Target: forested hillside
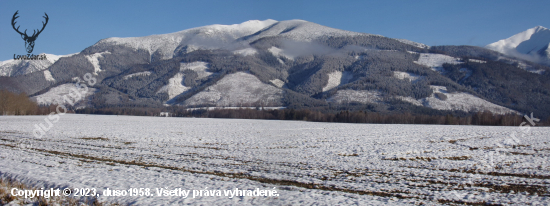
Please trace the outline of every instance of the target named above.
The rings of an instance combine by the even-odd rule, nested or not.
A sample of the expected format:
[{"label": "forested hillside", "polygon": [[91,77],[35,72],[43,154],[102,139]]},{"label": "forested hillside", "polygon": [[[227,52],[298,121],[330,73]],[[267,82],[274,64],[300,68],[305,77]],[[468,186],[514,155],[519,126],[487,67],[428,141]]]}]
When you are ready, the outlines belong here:
[{"label": "forested hillside", "polygon": [[437,46],[429,47],[418,43],[375,35],[340,30],[301,20],[281,21],[268,20],[245,22],[241,24],[224,26],[214,25],[185,30],[175,33],[142,37],[104,39],[76,54],[60,57],[45,69],[21,75],[0,77],[0,88],[14,92],[30,94],[40,104],[49,105],[61,100],[73,83],[87,73],[92,74],[98,81],[76,106],[96,109],[138,107],[160,108],[168,106],[192,107],[285,107],[291,109],[312,109],[335,112],[343,110],[380,112],[390,114],[407,112],[426,115],[471,114],[487,111],[497,114],[520,114],[533,112],[544,119],[550,116],[549,76],[548,67],[502,54],[485,48],[470,46]]}]

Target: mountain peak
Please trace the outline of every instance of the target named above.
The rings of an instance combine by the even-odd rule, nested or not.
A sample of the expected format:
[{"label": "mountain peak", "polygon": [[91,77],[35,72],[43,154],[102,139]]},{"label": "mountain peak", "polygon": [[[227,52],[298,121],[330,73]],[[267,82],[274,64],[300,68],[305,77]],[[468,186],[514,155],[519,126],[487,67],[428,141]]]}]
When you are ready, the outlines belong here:
[{"label": "mountain peak", "polygon": [[539,25],[540,26],[537,26],[531,29],[534,29],[536,33],[537,32],[544,31],[545,30],[549,30],[549,29]]},{"label": "mountain peak", "polygon": [[549,62],[545,57],[547,55],[543,55],[541,60],[540,53],[541,49],[547,48],[550,42],[550,30],[542,26],[537,26],[526,30],[514,35],[508,38],[497,41],[486,46],[486,48],[505,54],[523,59],[540,63]]},{"label": "mountain peak", "polygon": [[544,27],[540,26],[536,26],[514,35],[506,39],[503,39],[496,42],[490,44],[485,47],[502,53],[506,53],[506,50],[513,49],[515,49],[521,43],[531,39],[534,34],[543,32],[547,31],[550,32],[550,30]]}]

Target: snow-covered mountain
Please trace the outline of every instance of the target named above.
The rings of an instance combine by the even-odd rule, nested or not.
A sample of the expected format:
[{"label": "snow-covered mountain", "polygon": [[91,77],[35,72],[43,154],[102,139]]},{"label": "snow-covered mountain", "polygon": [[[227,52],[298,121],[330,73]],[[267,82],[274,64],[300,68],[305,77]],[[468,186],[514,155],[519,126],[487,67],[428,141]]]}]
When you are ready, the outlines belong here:
[{"label": "snow-covered mountain", "polygon": [[545,64],[550,65],[550,29],[540,26],[536,26],[525,31],[521,32],[506,39],[500,40],[496,42],[490,44],[486,46],[486,48],[506,54],[512,56],[531,61]]},{"label": "snow-covered mountain", "polygon": [[[142,107],[167,105],[180,105],[190,107],[214,106],[219,107],[250,106],[288,107],[295,108],[320,107],[331,108],[334,104],[362,110],[379,111],[405,110],[418,113],[437,114],[441,112],[475,112],[487,110],[496,113],[522,112],[537,109],[541,116],[550,115],[550,108],[539,104],[550,102],[550,87],[545,82],[548,75],[542,75],[550,68],[502,54],[485,48],[469,46],[430,46],[402,39],[395,39],[377,35],[341,30],[302,20],[278,21],[269,19],[264,21],[253,20],[231,25],[210,25],[167,34],[124,38],[114,37],[101,40],[78,53],[62,58],[48,55],[48,62],[8,60],[0,64],[0,71],[5,73],[0,79],[0,88],[32,95],[36,101],[43,103],[55,102],[72,89],[71,82],[87,73],[93,74],[97,82],[78,106],[105,107]],[[545,47],[539,47],[529,50],[525,49],[539,41],[528,41],[524,35],[502,43],[500,49],[515,48],[530,54],[535,50],[540,51]],[[544,29],[538,28],[529,34],[530,39],[543,39]],[[523,71],[532,69],[537,74]]]},{"label": "snow-covered mountain", "polygon": [[257,51],[250,47],[250,43],[263,38],[276,37],[299,42],[309,42],[324,37],[335,37],[365,35],[371,35],[331,28],[314,23],[302,20],[296,20],[278,21],[270,19],[264,21],[256,20],[252,20],[244,22],[240,24],[226,25],[212,25],[194,28],[168,34],[154,35],[142,37],[119,38],[115,37],[104,39],[95,44],[90,48],[102,48],[120,45],[132,48],[135,50],[140,50],[148,51],[151,56],[151,61],[170,59],[180,54],[194,51],[200,49],[225,49],[240,53],[249,54]]},{"label": "snow-covered mountain", "polygon": [[45,70],[46,69],[53,64],[62,57],[69,57],[76,54],[63,55],[59,55],[47,54],[42,53],[37,56],[45,55],[47,60],[14,60],[12,59],[4,61],[0,61],[0,76],[17,76]]},{"label": "snow-covered mountain", "polygon": [[226,25],[212,25],[189,29],[169,34],[154,35],[142,37],[136,37],[124,38],[114,37],[101,40],[91,47],[101,47],[101,48],[119,45],[125,46],[137,50],[141,49],[149,52],[155,60],[170,59],[174,57],[178,52],[183,50],[184,53],[193,51],[199,49],[211,49],[228,48],[235,49],[243,46],[236,43],[236,39],[255,33],[273,24],[278,22],[274,20],[269,19],[263,21],[255,20],[247,21],[240,24]]}]

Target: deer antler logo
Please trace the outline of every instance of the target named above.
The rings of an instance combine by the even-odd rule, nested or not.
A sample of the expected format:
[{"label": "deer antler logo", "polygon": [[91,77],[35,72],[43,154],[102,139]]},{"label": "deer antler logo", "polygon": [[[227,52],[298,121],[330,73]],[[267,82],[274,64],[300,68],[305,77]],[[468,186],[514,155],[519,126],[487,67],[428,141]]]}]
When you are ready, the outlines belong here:
[{"label": "deer antler logo", "polygon": [[20,16],[16,16],[18,13],[18,11],[16,11],[12,18],[12,19],[11,23],[13,28],[16,32],[20,34],[22,39],[25,40],[25,46],[28,53],[32,53],[33,49],[34,49],[35,41],[39,34],[43,31],[47,24],[49,19],[48,15],[45,12],[45,16],[42,17],[45,18],[45,23],[43,20],[43,27],[37,33],[37,30],[32,30],[34,31],[32,36],[29,37],[26,32],[27,30],[23,33],[18,30],[20,26],[19,25],[16,29],[15,24],[18,23],[14,21]]}]

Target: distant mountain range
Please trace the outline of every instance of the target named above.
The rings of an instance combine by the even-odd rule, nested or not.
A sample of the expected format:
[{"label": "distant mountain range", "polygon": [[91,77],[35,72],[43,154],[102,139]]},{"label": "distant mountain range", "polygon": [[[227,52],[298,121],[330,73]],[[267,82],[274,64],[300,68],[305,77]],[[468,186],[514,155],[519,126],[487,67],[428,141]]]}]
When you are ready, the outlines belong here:
[{"label": "distant mountain range", "polygon": [[272,20],[259,21],[255,20],[232,25],[213,25],[189,29],[174,33],[141,37],[104,39],[76,54],[62,56],[48,55],[48,60],[9,60],[0,63],[0,88],[29,94],[40,103],[46,104],[58,102],[74,87],[75,77],[81,77],[86,73],[92,73],[98,81],[84,96],[76,107],[155,107],[170,105],[179,105],[190,107],[280,106],[294,108],[352,109],[385,112],[404,112],[429,114],[477,112],[487,110],[495,113],[534,112],[540,116],[550,116],[550,67],[513,54],[512,49],[525,55],[544,55],[544,36],[548,30],[538,26],[520,37],[502,40],[487,47],[498,51],[472,46],[429,46],[407,40],[389,38],[377,35],[340,30],[301,20],[278,21]]}]

